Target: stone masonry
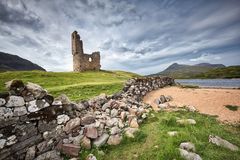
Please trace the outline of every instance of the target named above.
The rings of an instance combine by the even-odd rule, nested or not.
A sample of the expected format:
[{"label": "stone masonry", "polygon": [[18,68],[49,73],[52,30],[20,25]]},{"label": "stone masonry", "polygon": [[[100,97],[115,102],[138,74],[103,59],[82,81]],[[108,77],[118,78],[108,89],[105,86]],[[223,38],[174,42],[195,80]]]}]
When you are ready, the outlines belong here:
[{"label": "stone masonry", "polygon": [[78,72],[80,72],[90,70],[100,70],[101,65],[100,64],[100,52],[94,52],[91,54],[84,54],[83,47],[83,43],[81,39],[80,40],[80,35],[76,32],[78,31],[74,31],[72,34],[72,45],[73,63],[73,71]]}]

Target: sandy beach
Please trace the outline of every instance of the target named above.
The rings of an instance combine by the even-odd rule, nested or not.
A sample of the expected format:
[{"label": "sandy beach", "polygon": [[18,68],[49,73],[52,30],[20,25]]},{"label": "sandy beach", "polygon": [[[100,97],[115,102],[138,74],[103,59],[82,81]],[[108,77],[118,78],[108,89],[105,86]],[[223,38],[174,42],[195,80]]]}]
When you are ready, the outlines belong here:
[{"label": "sandy beach", "polygon": [[192,105],[200,111],[198,112],[211,115],[217,115],[219,120],[223,122],[228,122],[233,123],[240,122],[240,108],[236,111],[232,111],[225,107],[225,105],[235,105],[240,106],[240,90],[238,89],[224,89],[206,88],[192,89],[188,88],[172,87],[168,87],[160,89],[151,92],[147,94],[144,98],[144,102],[149,104],[153,106],[153,108],[157,109],[157,105],[153,101],[161,95],[168,95],[172,96],[173,100],[170,103],[177,106]]}]

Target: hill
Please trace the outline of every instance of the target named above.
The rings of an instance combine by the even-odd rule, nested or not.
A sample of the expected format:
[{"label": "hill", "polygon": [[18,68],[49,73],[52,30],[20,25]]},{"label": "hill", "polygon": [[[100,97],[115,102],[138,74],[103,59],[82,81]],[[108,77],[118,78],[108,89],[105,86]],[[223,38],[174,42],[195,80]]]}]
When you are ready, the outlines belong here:
[{"label": "hill", "polygon": [[12,71],[16,70],[20,71],[35,70],[40,70],[45,71],[45,69],[36,64],[35,64],[28,60],[22,58],[16,55],[8,54],[9,53],[0,52],[0,71]]},{"label": "hill", "polygon": [[218,68],[212,69],[204,73],[197,75],[196,78],[240,78],[240,66],[227,66],[229,67],[222,68]]},{"label": "hill", "polygon": [[26,82],[31,82],[36,83],[40,85],[48,90],[51,95],[57,96],[61,94],[65,94],[72,100],[81,100],[90,98],[98,95],[101,93],[112,94],[121,90],[125,81],[133,77],[140,76],[133,73],[121,71],[92,71],[77,73],[79,72],[54,72],[32,71],[8,71],[0,73],[0,91],[4,91],[5,89],[4,83],[13,79],[20,79]]},{"label": "hill", "polygon": [[216,64],[202,63],[194,65],[187,65],[175,63],[171,65],[168,68],[161,72],[154,74],[156,75],[160,75],[169,76],[175,78],[192,78],[199,77],[200,79],[200,75],[209,71],[213,69],[218,69],[225,68],[225,66],[221,64]]}]

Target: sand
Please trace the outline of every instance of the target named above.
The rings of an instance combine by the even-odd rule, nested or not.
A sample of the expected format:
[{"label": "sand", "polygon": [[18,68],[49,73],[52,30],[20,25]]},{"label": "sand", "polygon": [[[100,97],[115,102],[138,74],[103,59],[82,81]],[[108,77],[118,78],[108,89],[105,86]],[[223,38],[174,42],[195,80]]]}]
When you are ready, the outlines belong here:
[{"label": "sand", "polygon": [[219,120],[223,122],[236,123],[240,123],[240,109],[239,107],[237,111],[232,111],[225,107],[225,105],[235,105],[240,106],[240,90],[238,89],[218,89],[208,88],[192,89],[188,88],[172,87],[168,87],[160,89],[151,92],[147,94],[144,98],[144,102],[150,104],[156,110],[157,106],[153,101],[161,95],[169,95],[173,97],[173,99],[170,103],[177,106],[192,105],[199,110],[200,113],[212,115],[217,115]]}]

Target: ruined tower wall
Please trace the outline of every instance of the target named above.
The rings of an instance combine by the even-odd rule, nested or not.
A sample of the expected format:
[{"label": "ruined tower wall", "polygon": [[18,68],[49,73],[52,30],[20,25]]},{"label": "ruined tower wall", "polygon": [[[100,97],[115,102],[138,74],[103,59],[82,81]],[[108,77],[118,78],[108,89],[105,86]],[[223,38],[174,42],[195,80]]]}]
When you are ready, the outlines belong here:
[{"label": "ruined tower wall", "polygon": [[101,65],[100,64],[100,52],[94,52],[91,54],[84,54],[83,47],[83,43],[81,39],[80,38],[79,34],[75,31],[72,34],[72,45],[73,63],[73,71],[79,72],[83,71],[92,70],[100,70]]}]

